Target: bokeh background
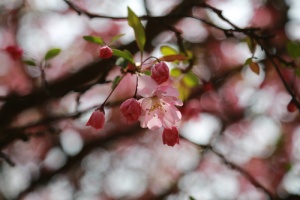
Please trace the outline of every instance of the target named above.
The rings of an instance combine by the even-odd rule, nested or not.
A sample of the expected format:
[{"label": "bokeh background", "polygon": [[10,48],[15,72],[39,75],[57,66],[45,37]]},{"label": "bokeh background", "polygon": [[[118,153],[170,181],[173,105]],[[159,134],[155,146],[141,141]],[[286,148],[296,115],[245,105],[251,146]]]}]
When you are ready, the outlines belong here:
[{"label": "bokeh background", "polygon": [[[68,2],[85,11],[107,17],[91,17],[83,13],[79,14],[63,0],[0,0],[0,86],[1,106],[0,110],[1,128],[0,145],[2,154],[0,164],[0,199],[47,200],[96,200],[135,199],[146,200],[150,199],[187,200],[193,198],[198,200],[233,199],[245,200],[286,199],[300,199],[300,141],[299,112],[288,112],[287,106],[292,98],[285,88],[270,59],[258,44],[253,54],[260,69],[260,74],[254,73],[245,62],[252,54],[247,44],[247,38],[243,32],[234,32],[234,37],[227,37],[223,31],[195,18],[200,18],[223,29],[234,29],[213,11],[193,4],[202,1],[182,0],[74,0]],[[101,36],[107,43],[115,35],[126,34],[111,45],[116,48],[129,50],[135,57],[137,62],[142,62],[134,38],[134,33],[127,20],[114,18],[126,18],[128,5],[138,16],[160,16],[177,15],[163,20],[143,20],[147,38],[144,59],[151,55],[161,57],[160,46],[167,45],[179,50],[178,41],[195,56],[191,71],[197,78],[196,84],[189,84],[179,77],[174,77],[175,87],[179,88],[184,105],[180,110],[184,116],[178,130],[181,136],[179,145],[171,147],[162,144],[161,130],[155,132],[140,128],[138,123],[128,125],[119,113],[120,102],[132,96],[135,90],[135,79],[131,74],[125,77],[109,100],[110,104],[105,108],[106,122],[104,129],[97,131],[85,125],[94,109],[103,102],[111,90],[111,82],[121,72],[114,60],[105,61],[97,59],[99,46],[83,40],[82,36],[89,35]],[[225,17],[240,28],[259,27],[262,34],[275,36],[265,39],[265,44],[272,52],[291,62],[285,46],[290,41],[300,41],[300,0],[209,0],[204,2],[222,11]],[[297,97],[299,93],[297,70],[299,59],[294,58],[295,68],[276,61],[284,78]],[[41,68],[23,64],[22,60],[32,59],[37,63],[42,63],[45,53],[52,48],[60,48],[62,52],[44,67],[44,75],[50,87],[44,87]],[[22,58],[14,60],[5,48],[13,44],[23,50]],[[168,63],[170,69],[185,69],[186,63]],[[179,39],[173,29],[181,33]],[[11,166],[8,161],[12,161],[15,165]]]}]

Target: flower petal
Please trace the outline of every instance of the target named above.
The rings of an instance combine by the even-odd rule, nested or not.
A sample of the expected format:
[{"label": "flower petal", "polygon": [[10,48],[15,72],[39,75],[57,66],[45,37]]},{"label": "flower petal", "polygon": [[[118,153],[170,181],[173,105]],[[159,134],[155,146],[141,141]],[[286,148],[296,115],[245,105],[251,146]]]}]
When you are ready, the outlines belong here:
[{"label": "flower petal", "polygon": [[145,76],[140,76],[138,80],[138,84],[137,91],[138,94],[144,97],[149,97],[153,96],[153,95],[156,90],[157,86],[157,84],[151,77],[144,75]]}]

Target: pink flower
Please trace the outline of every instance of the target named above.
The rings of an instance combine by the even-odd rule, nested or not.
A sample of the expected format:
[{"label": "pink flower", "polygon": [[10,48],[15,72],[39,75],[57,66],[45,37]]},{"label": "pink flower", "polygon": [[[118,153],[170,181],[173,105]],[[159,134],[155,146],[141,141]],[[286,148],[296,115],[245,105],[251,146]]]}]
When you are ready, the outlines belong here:
[{"label": "pink flower", "polygon": [[294,99],[292,99],[287,106],[287,110],[290,112],[294,112],[298,109],[296,105],[293,100]]},{"label": "pink flower", "polygon": [[176,127],[172,127],[171,129],[164,129],[162,136],[163,144],[167,144],[169,146],[174,146],[175,144],[179,144],[179,135],[178,131]]},{"label": "pink flower", "polygon": [[178,91],[169,85],[159,85],[152,79],[148,76],[142,76],[139,78],[138,89],[138,94],[145,98],[140,99],[142,110],[141,116],[139,118],[140,123],[142,128],[148,128],[151,130],[156,130],[162,127],[169,129],[177,125],[181,118],[181,114],[179,110],[174,106],[181,106],[182,102],[178,98]]},{"label": "pink flower", "polygon": [[98,109],[99,110],[95,110],[92,114],[90,118],[86,124],[86,126],[91,126],[96,129],[102,129],[104,126],[105,120],[105,116],[103,111],[101,111]]},{"label": "pink flower", "polygon": [[99,57],[103,59],[107,59],[111,57],[112,57],[113,53],[112,49],[111,48],[107,46],[103,46],[102,48],[101,46],[99,53]]},{"label": "pink flower", "polygon": [[8,54],[10,54],[10,56],[11,56],[13,60],[19,60],[21,57],[23,53],[23,50],[17,46],[7,46],[5,49]]},{"label": "pink flower", "polygon": [[169,78],[169,69],[165,62],[161,62],[157,64],[152,67],[151,72],[151,78],[156,81],[157,84],[160,84],[167,81]]},{"label": "pink flower", "polygon": [[120,107],[120,110],[123,116],[126,118],[127,122],[136,122],[138,119],[141,113],[141,106],[139,102],[135,99],[134,98],[130,98],[123,102]]}]

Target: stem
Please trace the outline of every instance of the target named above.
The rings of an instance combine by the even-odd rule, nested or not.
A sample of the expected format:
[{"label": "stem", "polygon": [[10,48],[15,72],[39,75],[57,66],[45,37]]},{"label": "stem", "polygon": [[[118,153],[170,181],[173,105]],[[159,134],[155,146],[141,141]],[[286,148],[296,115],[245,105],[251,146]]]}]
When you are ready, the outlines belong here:
[{"label": "stem", "polygon": [[125,76],[127,74],[124,74],[116,85],[109,94],[105,100],[100,107],[95,110],[101,109],[99,110],[104,111],[104,107],[106,103],[110,97],[117,87],[122,80]]},{"label": "stem", "polygon": [[138,82],[138,75],[136,75],[136,87],[134,95],[135,100],[137,98],[137,94]]},{"label": "stem", "polygon": [[161,62],[157,57],[151,56],[149,57],[142,62],[141,65],[141,66],[148,60],[152,58],[156,59],[158,62]]}]

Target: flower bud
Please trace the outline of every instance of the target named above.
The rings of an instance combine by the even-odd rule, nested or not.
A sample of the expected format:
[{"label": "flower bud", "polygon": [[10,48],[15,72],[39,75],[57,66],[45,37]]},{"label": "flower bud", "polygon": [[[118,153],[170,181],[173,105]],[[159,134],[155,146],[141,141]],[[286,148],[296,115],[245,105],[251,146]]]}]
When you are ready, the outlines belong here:
[{"label": "flower bud", "polygon": [[176,127],[172,127],[172,129],[164,129],[162,136],[163,142],[163,144],[167,144],[169,146],[174,146],[175,144],[179,144],[179,135],[178,131]]},{"label": "flower bud", "polygon": [[105,121],[105,117],[104,112],[99,110],[95,110],[92,114],[90,118],[86,124],[86,126],[91,126],[96,129],[102,129],[104,126]]},{"label": "flower bud", "polygon": [[111,57],[112,57],[113,53],[112,49],[111,48],[107,46],[103,46],[102,48],[101,46],[99,53],[99,57],[103,59],[107,59]]},{"label": "flower bud", "polygon": [[167,81],[169,78],[169,69],[165,62],[161,62],[157,64],[152,67],[151,72],[151,78],[156,81],[157,84],[160,84]]},{"label": "flower bud", "polygon": [[295,112],[297,109],[297,107],[293,101],[292,99],[287,106],[287,110],[290,112]]},{"label": "flower bud", "polygon": [[21,57],[23,53],[23,50],[17,46],[7,46],[5,49],[6,52],[11,56],[13,60],[19,60]]},{"label": "flower bud", "polygon": [[135,99],[134,98],[130,98],[123,102],[120,107],[120,110],[122,114],[127,121],[128,122],[136,122],[141,114],[141,110],[142,110],[140,103]]}]

